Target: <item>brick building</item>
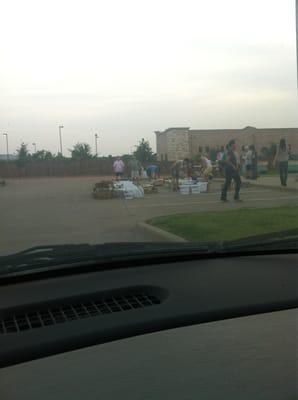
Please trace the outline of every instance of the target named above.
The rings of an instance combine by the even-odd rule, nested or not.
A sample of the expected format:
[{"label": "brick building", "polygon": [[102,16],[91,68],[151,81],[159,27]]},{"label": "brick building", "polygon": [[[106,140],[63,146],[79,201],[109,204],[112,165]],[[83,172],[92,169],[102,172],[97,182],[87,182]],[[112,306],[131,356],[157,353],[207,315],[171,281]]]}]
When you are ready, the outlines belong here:
[{"label": "brick building", "polygon": [[281,137],[286,138],[287,142],[291,145],[292,154],[298,154],[298,128],[285,128],[259,129],[249,126],[243,129],[229,129],[207,130],[192,130],[188,127],[177,127],[169,128],[161,132],[155,130],[156,138],[156,148],[158,160],[161,161],[165,160],[172,161],[187,157],[191,158],[201,152],[208,152],[210,148],[215,148],[226,145],[231,139],[235,139],[239,149],[244,145],[249,145],[254,144],[258,152],[264,147],[268,147],[272,143],[278,143]]}]

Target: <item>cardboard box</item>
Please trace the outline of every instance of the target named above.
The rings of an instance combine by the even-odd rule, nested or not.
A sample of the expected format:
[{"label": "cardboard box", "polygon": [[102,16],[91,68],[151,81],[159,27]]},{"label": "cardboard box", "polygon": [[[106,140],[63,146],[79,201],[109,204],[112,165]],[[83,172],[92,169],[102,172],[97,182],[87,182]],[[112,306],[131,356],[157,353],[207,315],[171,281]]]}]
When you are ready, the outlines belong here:
[{"label": "cardboard box", "polygon": [[144,194],[150,194],[157,193],[158,191],[156,187],[152,185],[145,185],[147,186],[143,186]]},{"label": "cardboard box", "polygon": [[98,189],[93,192],[93,197],[96,199],[103,199],[101,200],[112,199],[113,197],[113,191],[108,189]]},{"label": "cardboard box", "polygon": [[153,183],[154,186],[163,186],[164,184],[164,180],[162,179],[156,179]]}]

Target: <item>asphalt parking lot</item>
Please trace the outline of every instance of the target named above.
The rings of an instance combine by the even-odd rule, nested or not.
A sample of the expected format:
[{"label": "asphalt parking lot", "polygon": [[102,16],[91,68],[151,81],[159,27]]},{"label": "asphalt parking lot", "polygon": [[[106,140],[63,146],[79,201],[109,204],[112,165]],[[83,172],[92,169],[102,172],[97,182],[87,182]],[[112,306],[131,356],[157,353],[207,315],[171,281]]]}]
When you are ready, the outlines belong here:
[{"label": "asphalt parking lot", "polygon": [[100,179],[95,177],[85,177],[69,178],[37,178],[9,180],[6,186],[0,188],[1,225],[0,248],[1,255],[8,254],[38,245],[78,243],[131,242],[153,241],[160,240],[151,233],[140,230],[137,226],[138,222],[146,220],[155,216],[209,210],[223,210],[244,207],[266,207],[297,204],[297,194],[292,192],[282,192],[276,189],[251,187],[242,189],[243,203],[236,203],[232,201],[226,204],[220,203],[219,198],[220,183],[212,183],[210,193],[195,195],[181,195],[162,187],[157,194],[146,195],[144,199],[125,200],[121,199],[105,200],[96,200],[91,197],[92,185]]}]

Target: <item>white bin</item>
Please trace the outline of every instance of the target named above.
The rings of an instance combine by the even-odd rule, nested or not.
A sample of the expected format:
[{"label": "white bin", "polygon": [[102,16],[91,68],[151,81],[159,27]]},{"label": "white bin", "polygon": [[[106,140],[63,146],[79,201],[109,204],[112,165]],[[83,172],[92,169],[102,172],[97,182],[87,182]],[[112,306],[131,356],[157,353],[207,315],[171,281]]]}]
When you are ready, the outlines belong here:
[{"label": "white bin", "polygon": [[199,184],[200,188],[200,192],[207,192],[208,186],[208,182],[200,182]]},{"label": "white bin", "polygon": [[192,185],[191,188],[191,193],[194,194],[200,194],[201,190],[200,185],[196,184],[197,185]]},{"label": "white bin", "polygon": [[188,185],[181,185],[180,188],[180,193],[186,195],[188,195],[190,192],[190,186]]}]

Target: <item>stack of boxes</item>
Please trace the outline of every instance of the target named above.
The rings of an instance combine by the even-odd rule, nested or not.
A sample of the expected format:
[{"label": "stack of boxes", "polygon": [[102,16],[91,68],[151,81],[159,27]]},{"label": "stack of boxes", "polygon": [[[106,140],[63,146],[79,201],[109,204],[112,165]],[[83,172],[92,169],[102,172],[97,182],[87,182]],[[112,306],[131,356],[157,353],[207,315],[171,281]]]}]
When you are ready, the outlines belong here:
[{"label": "stack of boxes", "polygon": [[207,191],[208,186],[208,182],[200,181],[196,181],[185,179],[183,179],[179,181],[180,193],[184,195],[195,194],[199,194]]}]

